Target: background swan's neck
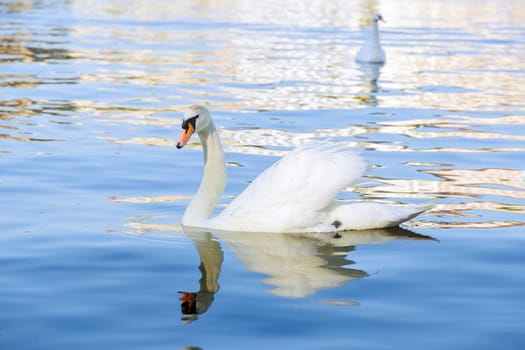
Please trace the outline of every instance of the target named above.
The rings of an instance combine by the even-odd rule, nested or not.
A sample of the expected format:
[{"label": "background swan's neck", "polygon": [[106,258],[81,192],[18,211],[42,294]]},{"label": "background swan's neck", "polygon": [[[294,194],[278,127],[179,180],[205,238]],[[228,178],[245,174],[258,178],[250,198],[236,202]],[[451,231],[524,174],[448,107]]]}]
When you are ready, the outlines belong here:
[{"label": "background swan's neck", "polygon": [[378,23],[377,21],[373,21],[372,24],[371,33],[372,42],[373,46],[379,48],[380,44],[379,43],[379,36]]},{"label": "background swan's neck", "polygon": [[200,138],[204,149],[204,171],[200,186],[196,194],[188,206],[182,220],[182,224],[186,226],[201,226],[204,221],[210,218],[215,205],[223,193],[226,180],[226,170],[224,160],[224,155],[217,131],[214,125],[210,121],[210,126],[198,134]]}]

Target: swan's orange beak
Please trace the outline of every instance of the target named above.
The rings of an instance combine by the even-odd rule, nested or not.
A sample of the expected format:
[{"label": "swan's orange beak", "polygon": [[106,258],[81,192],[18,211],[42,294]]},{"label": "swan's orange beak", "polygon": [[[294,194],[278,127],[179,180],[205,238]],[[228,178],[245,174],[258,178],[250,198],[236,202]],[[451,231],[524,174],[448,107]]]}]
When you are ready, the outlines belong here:
[{"label": "swan's orange beak", "polygon": [[186,128],[184,128],[176,147],[179,149],[185,146],[194,132],[195,130],[195,128],[192,123],[188,123]]}]

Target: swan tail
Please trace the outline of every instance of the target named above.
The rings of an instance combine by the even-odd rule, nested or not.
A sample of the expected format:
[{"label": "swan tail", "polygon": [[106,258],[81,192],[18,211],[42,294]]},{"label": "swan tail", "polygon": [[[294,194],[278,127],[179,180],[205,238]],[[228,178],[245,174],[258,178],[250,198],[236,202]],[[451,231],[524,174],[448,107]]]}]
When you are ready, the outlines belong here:
[{"label": "swan tail", "polygon": [[354,202],[356,203],[335,204],[330,218],[334,231],[375,229],[395,227],[419,215],[432,208],[432,205],[395,205],[383,203],[367,202]]}]

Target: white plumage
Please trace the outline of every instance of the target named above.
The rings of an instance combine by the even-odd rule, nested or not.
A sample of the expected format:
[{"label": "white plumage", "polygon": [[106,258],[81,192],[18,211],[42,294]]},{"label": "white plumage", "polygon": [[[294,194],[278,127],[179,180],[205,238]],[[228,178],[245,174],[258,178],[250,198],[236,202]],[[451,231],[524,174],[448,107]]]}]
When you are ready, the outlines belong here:
[{"label": "white plumage", "polygon": [[198,132],[204,148],[205,166],[203,177],[198,191],[186,209],[182,222],[183,226],[229,231],[256,232],[329,232],[390,227],[396,226],[426,210],[429,207],[399,206],[368,202],[339,202],[333,200],[339,192],[359,179],[366,169],[367,165],[363,159],[343,145],[336,143],[313,143],[302,146],[289,153],[262,173],[220,213],[215,217],[210,217],[216,203],[222,194],[226,180],[226,173],[222,147],[210,114],[207,109],[201,106],[193,106],[185,112],[183,123],[183,134],[177,148],[183,147],[194,131]]},{"label": "white plumage", "polygon": [[384,21],[380,14],[374,14],[371,18],[371,25],[370,29],[366,34],[364,38],[364,42],[357,54],[356,59],[357,63],[365,63],[382,64],[386,62],[386,58],[385,53],[380,43],[378,24],[379,21]]}]

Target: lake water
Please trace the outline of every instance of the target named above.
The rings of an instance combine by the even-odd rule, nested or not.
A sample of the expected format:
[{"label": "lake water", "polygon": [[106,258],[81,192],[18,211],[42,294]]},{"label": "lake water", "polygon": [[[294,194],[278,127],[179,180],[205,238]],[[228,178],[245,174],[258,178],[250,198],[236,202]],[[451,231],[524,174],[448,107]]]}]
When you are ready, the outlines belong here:
[{"label": "lake water", "polygon": [[[522,0],[354,1],[118,1],[34,1],[0,1],[0,212],[0,348],[5,349],[440,349],[522,349],[525,342],[525,6]],[[202,152],[196,141],[183,150],[175,149],[183,109],[195,103],[207,105],[214,116],[225,145],[229,176],[223,204],[235,196],[259,173],[294,146],[314,139],[348,142],[369,160],[371,167],[360,187],[344,191],[339,197],[406,203],[435,203],[434,209],[397,229],[344,233],[339,239],[331,235],[286,235],[186,232],[179,226],[185,207],[198,186],[202,169]],[[369,15],[379,11],[387,21],[379,25],[388,62],[382,67],[361,67],[354,62]]]}]

